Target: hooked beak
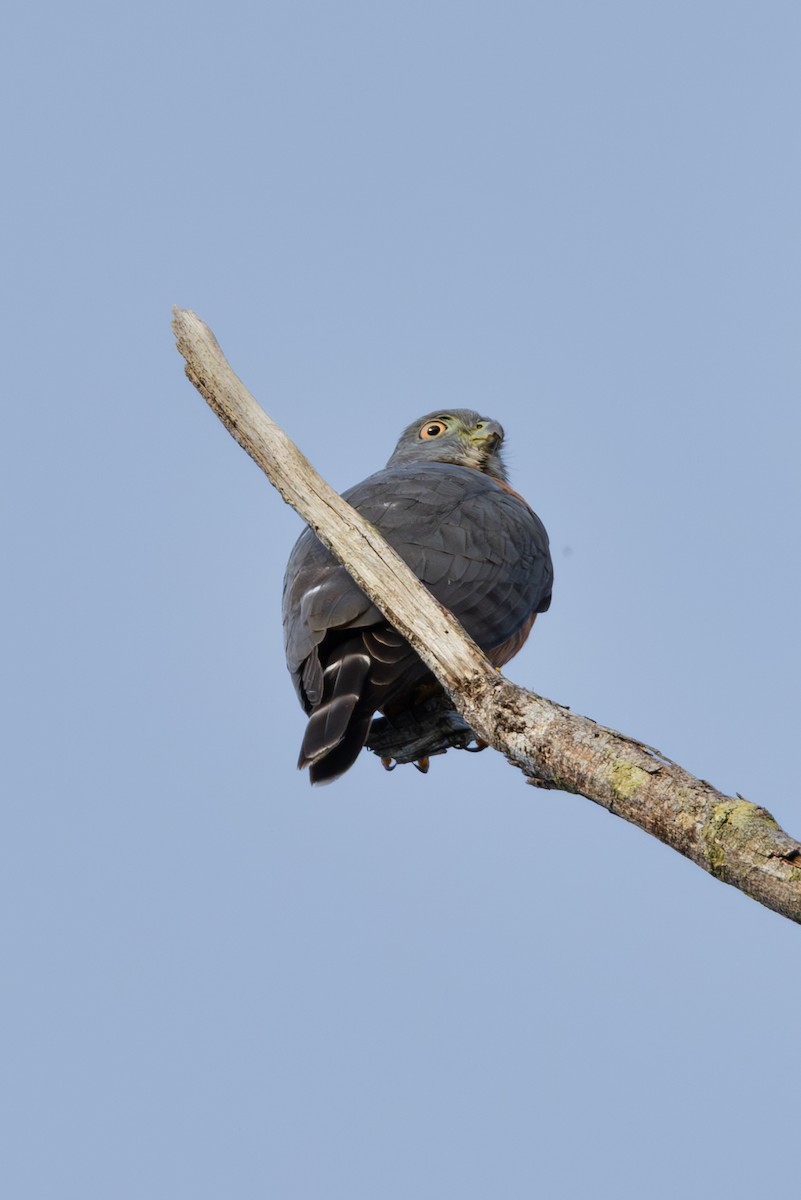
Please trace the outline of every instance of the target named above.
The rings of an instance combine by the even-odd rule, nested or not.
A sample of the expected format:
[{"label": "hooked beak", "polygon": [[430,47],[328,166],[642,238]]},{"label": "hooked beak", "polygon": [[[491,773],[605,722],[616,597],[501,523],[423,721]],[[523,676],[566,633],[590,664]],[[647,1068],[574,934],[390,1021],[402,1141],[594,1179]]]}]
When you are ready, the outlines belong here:
[{"label": "hooked beak", "polygon": [[469,440],[487,453],[491,453],[499,447],[504,437],[504,430],[499,423],[489,420],[482,420],[475,425],[469,434]]}]

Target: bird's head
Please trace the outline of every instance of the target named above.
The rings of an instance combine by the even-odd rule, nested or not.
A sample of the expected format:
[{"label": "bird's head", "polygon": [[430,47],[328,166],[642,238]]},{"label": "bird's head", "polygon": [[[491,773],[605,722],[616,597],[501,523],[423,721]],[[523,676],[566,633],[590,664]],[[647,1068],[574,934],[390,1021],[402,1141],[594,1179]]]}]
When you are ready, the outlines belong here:
[{"label": "bird's head", "polygon": [[436,410],[409,425],[401,436],[387,466],[404,465],[415,462],[441,462],[475,468],[505,482],[507,473],[500,451],[504,436],[502,425],[471,410],[456,409],[452,410]]}]

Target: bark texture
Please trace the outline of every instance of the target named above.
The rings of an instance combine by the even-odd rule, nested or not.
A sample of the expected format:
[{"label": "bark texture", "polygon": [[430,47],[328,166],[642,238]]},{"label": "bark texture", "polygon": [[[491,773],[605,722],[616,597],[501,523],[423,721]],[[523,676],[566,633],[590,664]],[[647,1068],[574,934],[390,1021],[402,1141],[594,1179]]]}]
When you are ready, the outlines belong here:
[{"label": "bark texture", "polygon": [[535,785],[580,794],[660,839],[715,876],[790,919],[801,923],[801,844],[785,833],[767,810],[740,797],[726,796],[647,746],[509,682],[495,670],[448,611],[440,606],[377,532],[326,484],[284,432],[268,417],[229,366],[213,334],[196,314],[175,308],[173,324],[179,351],[186,361],[186,373],[238,443],[246,450],[284,498],[318,534],[395,628],[405,636],[447,690],[455,707],[478,737],[505,755]]}]

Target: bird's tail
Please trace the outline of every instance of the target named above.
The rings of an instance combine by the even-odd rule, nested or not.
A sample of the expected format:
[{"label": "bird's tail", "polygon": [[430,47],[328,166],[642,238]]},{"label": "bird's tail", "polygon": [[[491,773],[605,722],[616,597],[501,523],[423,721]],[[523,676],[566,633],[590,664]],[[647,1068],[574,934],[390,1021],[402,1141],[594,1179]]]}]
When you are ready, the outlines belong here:
[{"label": "bird's tail", "polygon": [[343,643],[336,650],[324,669],[322,701],[309,717],[298,761],[299,768],[309,767],[311,782],[318,783],[333,781],[353,764],[364,744],[373,711],[359,711],[359,703],[364,693],[371,662],[362,637],[358,636]]},{"label": "bird's tail", "polygon": [[311,783],[332,782],[352,766],[366,742],[373,715],[386,704],[409,695],[428,674],[423,663],[402,636],[388,624],[366,628],[335,647],[327,659],[323,674],[322,700],[310,715],[298,761],[299,768],[309,767]]}]

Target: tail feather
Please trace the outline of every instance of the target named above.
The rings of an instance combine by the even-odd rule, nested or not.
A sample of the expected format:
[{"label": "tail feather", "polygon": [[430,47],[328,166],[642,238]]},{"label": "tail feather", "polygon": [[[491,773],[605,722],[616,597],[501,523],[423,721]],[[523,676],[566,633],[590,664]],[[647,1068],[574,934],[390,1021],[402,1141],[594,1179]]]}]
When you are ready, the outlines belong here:
[{"label": "tail feather", "polygon": [[428,674],[427,669],[402,636],[389,626],[372,626],[332,647],[328,655],[323,654],[321,700],[311,711],[299,755],[298,768],[309,767],[311,783],[332,782],[352,766],[366,742],[374,713],[420,683]]},{"label": "tail feather", "polygon": [[332,753],[345,738],[355,710],[363,691],[370,667],[370,658],[364,648],[363,641],[359,638],[343,643],[325,669],[323,680],[323,696],[319,705],[310,716],[301,748],[298,764],[300,768],[313,765]]},{"label": "tail feather", "polygon": [[350,723],[345,735],[338,745],[324,756],[310,765],[309,771],[311,784],[323,784],[332,782],[346,772],[356,761],[366,741],[372,718],[372,713],[357,712]]}]

